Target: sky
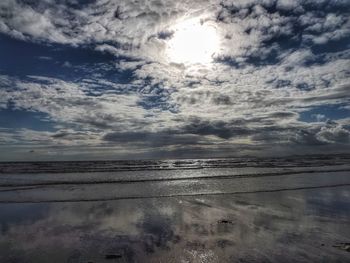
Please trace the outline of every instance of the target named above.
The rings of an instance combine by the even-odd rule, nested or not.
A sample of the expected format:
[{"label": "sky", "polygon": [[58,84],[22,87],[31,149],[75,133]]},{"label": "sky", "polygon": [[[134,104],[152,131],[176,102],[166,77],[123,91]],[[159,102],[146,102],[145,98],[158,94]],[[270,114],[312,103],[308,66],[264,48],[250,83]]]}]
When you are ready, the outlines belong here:
[{"label": "sky", "polygon": [[350,0],[159,0],[0,0],[0,161],[174,158],[196,158],[250,156],[277,156],[299,154],[325,154],[350,152]]}]

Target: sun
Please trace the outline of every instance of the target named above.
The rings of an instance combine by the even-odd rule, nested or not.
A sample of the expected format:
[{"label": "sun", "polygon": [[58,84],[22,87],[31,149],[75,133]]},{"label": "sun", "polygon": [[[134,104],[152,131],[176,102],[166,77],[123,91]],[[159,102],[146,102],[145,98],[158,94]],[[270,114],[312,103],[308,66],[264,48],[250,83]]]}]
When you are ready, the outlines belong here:
[{"label": "sun", "polygon": [[172,37],[168,40],[166,53],[169,61],[173,63],[190,64],[209,64],[213,61],[214,55],[218,52],[220,45],[219,37],[216,28],[213,24],[201,22],[201,20],[197,18],[198,19],[190,19],[177,24],[171,30],[174,32]]}]

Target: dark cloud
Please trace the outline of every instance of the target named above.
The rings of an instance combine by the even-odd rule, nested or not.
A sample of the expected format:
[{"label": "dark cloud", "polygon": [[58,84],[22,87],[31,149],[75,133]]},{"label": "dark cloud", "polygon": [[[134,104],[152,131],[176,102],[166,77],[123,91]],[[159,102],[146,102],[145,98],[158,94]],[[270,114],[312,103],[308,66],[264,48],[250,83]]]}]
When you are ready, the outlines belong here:
[{"label": "dark cloud", "polygon": [[233,126],[231,123],[222,121],[209,121],[197,119],[192,119],[191,122],[183,127],[182,130],[185,133],[203,135],[214,135],[220,138],[224,139],[228,139],[235,136],[249,135],[251,131],[247,128],[241,122],[241,125]]},{"label": "dark cloud", "polygon": [[175,146],[180,145],[180,146],[193,145],[207,144],[205,139],[201,138],[195,134],[184,134],[177,130],[176,131],[172,131],[150,132],[146,131],[142,132],[114,132],[108,133],[103,136],[103,140],[109,142],[125,144],[130,144],[135,143],[146,146],[159,147]]}]

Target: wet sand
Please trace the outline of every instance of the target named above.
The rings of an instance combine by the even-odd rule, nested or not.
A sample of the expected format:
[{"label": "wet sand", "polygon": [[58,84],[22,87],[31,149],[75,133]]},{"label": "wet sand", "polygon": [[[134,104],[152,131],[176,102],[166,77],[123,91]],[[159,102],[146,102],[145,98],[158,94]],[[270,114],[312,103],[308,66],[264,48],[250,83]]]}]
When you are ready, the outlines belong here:
[{"label": "wet sand", "polygon": [[51,168],[38,173],[19,171],[19,167],[7,169],[0,176],[0,263],[77,262],[81,263],[116,262],[277,262],[350,262],[350,167],[346,161],[317,165],[317,161],[310,166],[284,160],[283,164],[241,167],[208,167],[184,169],[159,169],[72,173],[56,172]]},{"label": "wet sand", "polygon": [[154,262],[348,262],[350,254],[342,244],[350,241],[350,186],[343,187],[235,195],[187,197],[156,198],[112,201],[23,204],[0,204],[1,233],[0,238],[0,262]]}]

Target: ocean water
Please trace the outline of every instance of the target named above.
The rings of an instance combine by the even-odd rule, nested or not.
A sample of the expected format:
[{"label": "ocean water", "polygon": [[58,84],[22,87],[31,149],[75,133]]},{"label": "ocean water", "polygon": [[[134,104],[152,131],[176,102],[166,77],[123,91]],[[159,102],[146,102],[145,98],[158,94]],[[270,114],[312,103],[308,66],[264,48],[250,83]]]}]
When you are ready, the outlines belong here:
[{"label": "ocean water", "polygon": [[287,158],[248,158],[124,161],[72,162],[0,163],[0,262],[36,262],[222,262],[350,262],[350,155],[335,155],[331,156],[299,156]]}]

